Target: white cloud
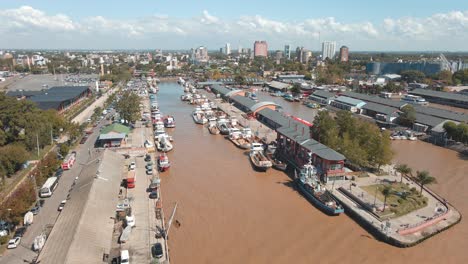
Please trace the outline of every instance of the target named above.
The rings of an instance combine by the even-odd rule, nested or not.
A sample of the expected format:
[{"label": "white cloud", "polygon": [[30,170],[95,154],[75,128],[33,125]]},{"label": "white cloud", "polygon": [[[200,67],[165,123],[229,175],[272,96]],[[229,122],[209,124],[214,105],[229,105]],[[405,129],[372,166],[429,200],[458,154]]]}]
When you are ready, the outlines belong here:
[{"label": "white cloud", "polygon": [[361,21],[350,23],[343,22],[333,17],[311,18],[300,21],[283,21],[270,19],[259,15],[249,16],[242,16],[234,20],[226,20],[209,13],[206,9],[198,16],[190,18],[177,18],[161,14],[131,19],[112,19],[102,16],[88,17],[75,20],[64,14],[49,14],[29,6],[23,6],[16,9],[0,10],[0,47],[16,48],[38,47],[37,39],[55,39],[53,44],[47,42],[42,45],[57,45],[52,48],[116,48],[158,47],[165,48],[188,48],[199,45],[205,45],[211,48],[216,48],[226,42],[239,43],[244,47],[252,44],[253,40],[268,40],[270,48],[279,48],[286,43],[317,49],[319,36],[321,40],[335,40],[356,50],[377,49],[467,49],[464,45],[468,40],[468,11],[454,11],[421,18],[415,17],[387,18],[379,22]]}]

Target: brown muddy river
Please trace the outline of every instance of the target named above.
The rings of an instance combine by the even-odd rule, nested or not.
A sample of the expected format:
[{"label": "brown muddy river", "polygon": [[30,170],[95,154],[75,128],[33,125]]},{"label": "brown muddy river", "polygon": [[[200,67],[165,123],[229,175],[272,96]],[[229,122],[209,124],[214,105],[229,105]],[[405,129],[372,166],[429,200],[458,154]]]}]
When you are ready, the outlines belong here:
[{"label": "brown muddy river", "polygon": [[[175,83],[161,83],[158,99],[162,113],[174,115],[177,127],[170,132],[174,137],[174,150],[169,154],[172,164],[170,171],[162,174],[162,187],[166,218],[170,215],[174,203],[179,202],[175,219],[181,223],[180,227],[171,227],[169,243],[172,263],[400,263],[465,263],[468,258],[468,225],[463,219],[461,224],[413,248],[399,249],[376,240],[347,215],[332,217],[327,216],[317,209],[296,192],[286,174],[273,170],[264,173],[254,172],[245,153],[220,135],[214,136],[201,126],[194,123],[191,117],[192,106],[180,101],[179,97],[184,90]],[[436,176],[440,184],[431,186],[464,214],[468,212],[468,179],[464,176],[468,170],[468,161],[462,159],[454,152],[425,143],[401,141],[393,144],[397,154],[395,160],[404,162],[416,169],[426,169]],[[311,110],[297,103],[289,103],[280,98],[272,98],[266,94],[259,98],[273,100],[285,106],[285,111],[311,121]]]}]

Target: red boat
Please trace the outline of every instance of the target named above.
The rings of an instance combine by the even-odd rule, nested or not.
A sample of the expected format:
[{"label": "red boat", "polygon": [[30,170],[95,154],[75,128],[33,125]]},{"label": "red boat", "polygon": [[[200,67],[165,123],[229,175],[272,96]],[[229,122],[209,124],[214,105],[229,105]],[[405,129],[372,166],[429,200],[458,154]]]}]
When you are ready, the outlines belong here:
[{"label": "red boat", "polygon": [[159,171],[162,172],[169,170],[170,166],[170,163],[168,157],[165,153],[163,153],[159,155],[158,159],[157,163],[158,162]]}]

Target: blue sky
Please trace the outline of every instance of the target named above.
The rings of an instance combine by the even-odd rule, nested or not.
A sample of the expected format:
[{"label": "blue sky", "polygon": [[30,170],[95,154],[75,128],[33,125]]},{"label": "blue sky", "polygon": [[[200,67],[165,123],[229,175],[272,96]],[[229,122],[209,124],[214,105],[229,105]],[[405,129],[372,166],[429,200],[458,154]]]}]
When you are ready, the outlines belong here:
[{"label": "blue sky", "polygon": [[240,45],[250,47],[255,39],[268,40],[270,49],[279,49],[286,43],[315,50],[319,48],[319,31],[321,40],[332,40],[356,50],[467,50],[468,32],[468,1],[455,0],[443,1],[426,0],[360,1],[304,1],[292,0],[286,1],[242,0],[234,1],[192,0],[153,0],[101,1],[82,0],[76,1],[60,0],[0,1],[0,48],[146,48],[181,49],[204,45],[211,49],[219,48],[226,42],[230,42],[234,48]]}]

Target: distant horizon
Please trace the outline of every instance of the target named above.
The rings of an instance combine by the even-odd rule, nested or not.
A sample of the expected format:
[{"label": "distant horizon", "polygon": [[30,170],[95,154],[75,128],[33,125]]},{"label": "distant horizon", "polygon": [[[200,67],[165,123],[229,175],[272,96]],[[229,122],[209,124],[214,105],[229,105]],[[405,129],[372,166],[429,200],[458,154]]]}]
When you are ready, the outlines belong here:
[{"label": "distant horizon", "polygon": [[[152,48],[141,48],[137,49],[127,48],[104,49],[80,48],[59,48],[55,49],[49,48],[4,48],[0,47],[0,51],[30,51],[34,52],[41,51],[54,52],[52,51],[69,52],[114,52],[118,51],[129,52],[156,52],[156,50],[160,50],[164,53],[171,52],[188,52],[193,48],[183,49],[174,49]],[[413,53],[421,53],[425,54],[432,53],[467,53],[468,55],[468,50],[464,51],[436,50],[353,50],[349,49],[349,53]],[[207,49],[209,53],[220,53],[219,49]],[[282,49],[268,49],[268,53],[279,51],[285,51]],[[321,52],[321,50],[309,50],[312,52]],[[232,53],[238,53],[237,49],[233,49]],[[295,48],[291,49],[291,53],[295,53]],[[340,47],[337,47],[336,52],[338,53]],[[251,49],[253,52],[253,46]]]}]

